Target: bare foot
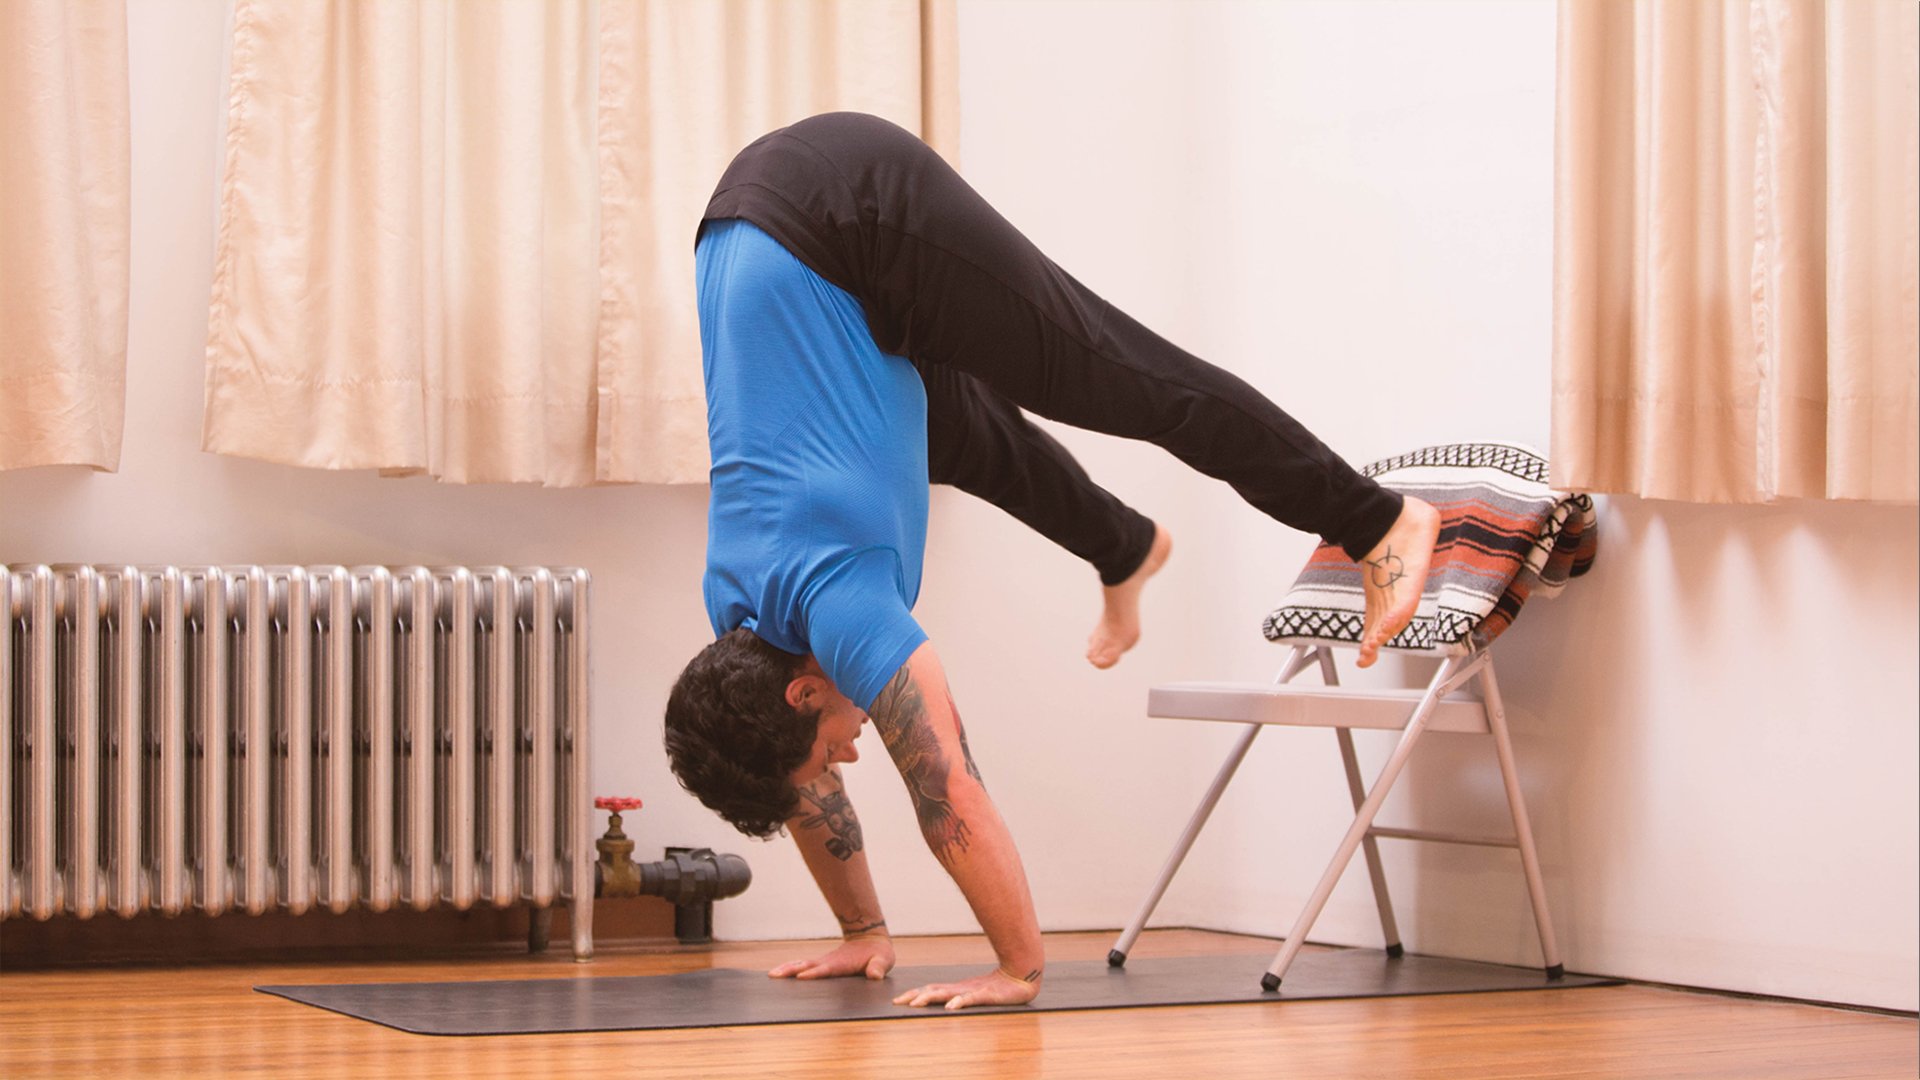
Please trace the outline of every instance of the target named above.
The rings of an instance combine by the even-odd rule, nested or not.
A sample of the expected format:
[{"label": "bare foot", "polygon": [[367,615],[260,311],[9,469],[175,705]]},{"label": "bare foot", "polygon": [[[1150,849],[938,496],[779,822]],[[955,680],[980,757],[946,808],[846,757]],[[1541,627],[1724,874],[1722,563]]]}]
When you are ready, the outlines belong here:
[{"label": "bare foot", "polygon": [[1410,624],[1420,600],[1442,519],[1432,505],[1410,496],[1405,498],[1402,512],[1379,543],[1361,561],[1365,601],[1364,624],[1358,666],[1364,668],[1376,662],[1379,648]]},{"label": "bare foot", "polygon": [[1162,567],[1171,552],[1171,536],[1157,524],[1148,555],[1132,575],[1117,585],[1103,587],[1104,611],[1088,641],[1087,659],[1097,669],[1107,669],[1117,663],[1122,654],[1134,646],[1140,637],[1140,597],[1146,581]]}]

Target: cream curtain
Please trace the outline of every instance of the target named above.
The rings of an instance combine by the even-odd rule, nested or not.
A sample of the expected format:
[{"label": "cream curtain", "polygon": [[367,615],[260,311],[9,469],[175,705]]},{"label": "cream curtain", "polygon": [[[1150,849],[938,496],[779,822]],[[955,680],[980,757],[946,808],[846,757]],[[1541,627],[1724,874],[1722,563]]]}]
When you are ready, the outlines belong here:
[{"label": "cream curtain", "polygon": [[122,439],[129,279],[129,113],[125,6],[123,0],[0,0],[0,470],[63,463],[117,469]]},{"label": "cream curtain", "polygon": [[1553,468],[1556,487],[1711,502],[1760,502],[1786,496],[1913,501],[1920,492],[1916,375],[1920,347],[1920,46],[1920,8],[1907,0],[1644,0],[1633,4],[1563,0],[1560,7],[1554,306]]},{"label": "cream curtain", "polygon": [[580,0],[240,1],[235,5],[227,147],[209,336],[204,446],[208,450],[306,466],[421,471],[455,481],[493,480],[577,484],[592,480],[593,352],[597,305],[592,25]]},{"label": "cream curtain", "polygon": [[699,350],[692,295],[692,242],[701,206],[732,153],[765,130],[818,111],[845,107],[883,114],[921,131],[953,121],[952,16],[947,0],[786,4],[773,0],[489,0],[237,2],[235,16],[228,151],[210,327],[204,444],[208,450],[307,466],[428,473],[451,481],[524,481],[551,484],[703,481],[707,467]]},{"label": "cream curtain", "polygon": [[705,480],[708,466],[692,262],[695,226],[717,180],[735,152],[765,132],[819,112],[848,109],[872,113],[914,130],[953,161],[958,142],[956,20],[952,0],[811,0],[805,4],[773,0],[609,0],[601,6],[602,319],[599,346],[599,464],[602,479],[662,482]]}]

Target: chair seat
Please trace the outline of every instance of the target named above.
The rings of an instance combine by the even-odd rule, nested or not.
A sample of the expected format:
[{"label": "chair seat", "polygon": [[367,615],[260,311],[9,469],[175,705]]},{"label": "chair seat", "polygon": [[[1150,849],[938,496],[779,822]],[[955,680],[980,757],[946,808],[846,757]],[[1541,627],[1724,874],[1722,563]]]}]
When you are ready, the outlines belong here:
[{"label": "chair seat", "polygon": [[[1294,685],[1256,682],[1184,682],[1154,686],[1149,690],[1148,713],[1151,717],[1295,726],[1403,730],[1424,691]],[[1488,733],[1489,729],[1483,705],[1471,695],[1457,691],[1441,699],[1427,723],[1426,730],[1457,733]]]}]

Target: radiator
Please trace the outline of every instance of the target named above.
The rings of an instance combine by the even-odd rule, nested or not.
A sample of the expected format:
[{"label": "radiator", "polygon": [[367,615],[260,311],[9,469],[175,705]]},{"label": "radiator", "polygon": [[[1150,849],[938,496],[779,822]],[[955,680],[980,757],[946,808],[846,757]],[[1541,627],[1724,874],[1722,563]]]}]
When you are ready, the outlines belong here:
[{"label": "radiator", "polygon": [[0,569],[0,918],[205,913],[532,905],[541,946],[552,905],[570,900],[574,956],[590,959],[594,875],[588,768],[588,575],[580,570],[535,568],[149,567],[58,565]]}]

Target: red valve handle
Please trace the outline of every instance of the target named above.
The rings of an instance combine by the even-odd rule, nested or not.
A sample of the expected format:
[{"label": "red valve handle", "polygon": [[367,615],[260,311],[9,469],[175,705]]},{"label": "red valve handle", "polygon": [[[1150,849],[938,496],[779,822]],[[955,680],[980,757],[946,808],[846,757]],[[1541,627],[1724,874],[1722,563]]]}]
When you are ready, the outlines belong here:
[{"label": "red valve handle", "polygon": [[642,799],[635,797],[597,797],[594,806],[600,809],[617,812],[642,808]]}]

